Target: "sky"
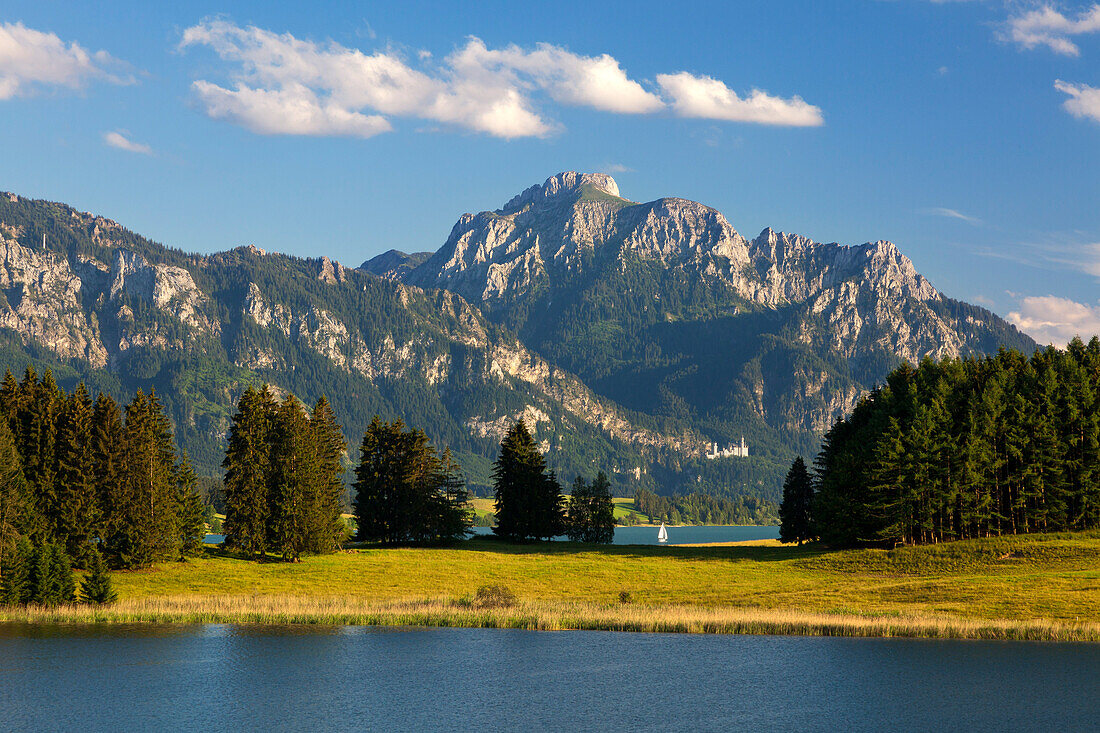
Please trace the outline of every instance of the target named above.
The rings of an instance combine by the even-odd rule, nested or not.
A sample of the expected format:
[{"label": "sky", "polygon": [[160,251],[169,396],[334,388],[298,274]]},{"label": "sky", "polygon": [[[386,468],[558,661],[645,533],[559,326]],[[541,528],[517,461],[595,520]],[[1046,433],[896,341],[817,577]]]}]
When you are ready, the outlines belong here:
[{"label": "sky", "polygon": [[665,2],[443,3],[98,2],[8,1],[0,4],[0,190],[62,202],[108,217],[163,244],[204,254],[246,244],[301,256],[327,255],[352,267],[388,249],[436,250],[461,214],[498,208],[516,193],[565,169],[611,173],[625,197],[639,202],[677,195],[716,207],[749,239],[768,227],[828,242],[894,241],[943,294],[989,307],[1045,344],[1100,332],[1100,4],[930,0]]}]

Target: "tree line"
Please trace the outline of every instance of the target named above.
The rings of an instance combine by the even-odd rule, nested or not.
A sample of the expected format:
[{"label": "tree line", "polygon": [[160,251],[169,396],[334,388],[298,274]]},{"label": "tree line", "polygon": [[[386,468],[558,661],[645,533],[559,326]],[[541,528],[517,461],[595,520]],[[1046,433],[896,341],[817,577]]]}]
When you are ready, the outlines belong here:
[{"label": "tree line", "polygon": [[660,496],[646,489],[638,489],[634,496],[635,507],[652,520],[676,525],[685,524],[742,525],[774,524],[776,517],[776,509],[773,503],[751,496],[742,496],[733,499],[695,492],[686,495]]},{"label": "tree line", "polygon": [[87,568],[101,552],[115,567],[142,567],[156,561],[177,559],[199,551],[205,531],[202,499],[195,489],[195,476],[186,457],[176,450],[170,424],[155,393],[138,392],[123,409],[106,393],[93,397],[81,383],[69,394],[57,386],[49,369],[40,377],[29,366],[19,382],[8,369],[0,386],[0,558],[10,560],[21,537],[40,549],[55,545],[76,567]]},{"label": "tree line", "polygon": [[922,361],[916,368],[905,363],[889,374],[885,383],[858,402],[851,415],[838,421],[827,433],[815,462],[812,480],[800,478],[797,462],[788,478],[783,525],[792,539],[818,538],[833,545],[924,543],[1008,534],[1086,529],[1100,527],[1100,340],[1094,337],[1087,345],[1075,338],[1064,351],[1050,346],[1029,358],[1017,351],[1002,349],[996,356]]}]

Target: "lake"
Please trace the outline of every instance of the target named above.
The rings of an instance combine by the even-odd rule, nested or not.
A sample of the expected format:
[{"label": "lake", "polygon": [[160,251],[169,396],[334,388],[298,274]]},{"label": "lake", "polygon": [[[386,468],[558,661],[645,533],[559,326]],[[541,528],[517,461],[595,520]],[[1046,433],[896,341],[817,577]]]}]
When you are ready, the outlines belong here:
[{"label": "lake", "polygon": [[[668,536],[667,545],[740,541],[766,539],[777,539],[779,535],[779,526],[681,526],[667,528]],[[657,539],[658,527],[616,527],[613,544],[634,544],[655,545],[660,544]],[[475,534],[480,535],[490,534],[492,530],[486,527],[474,527]]]},{"label": "lake", "polygon": [[[740,541],[779,538],[779,526],[684,526],[668,528],[668,545],[683,544]],[[615,531],[614,544],[636,544],[657,545],[658,527],[617,527]],[[491,527],[472,527],[473,536],[492,534]],[[207,535],[206,542],[210,544],[217,544],[223,541],[224,535]]]},{"label": "lake", "polygon": [[0,625],[0,730],[48,730],[396,730],[759,731],[946,730],[1096,730],[1100,645],[789,637],[726,636],[373,627],[35,627]]}]

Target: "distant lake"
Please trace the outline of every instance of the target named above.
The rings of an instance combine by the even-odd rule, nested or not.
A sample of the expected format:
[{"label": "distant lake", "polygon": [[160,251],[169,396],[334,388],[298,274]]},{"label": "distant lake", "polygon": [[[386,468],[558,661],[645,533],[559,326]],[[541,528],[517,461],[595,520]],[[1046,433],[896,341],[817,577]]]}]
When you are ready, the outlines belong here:
[{"label": "distant lake", "polygon": [[[669,545],[741,541],[767,539],[777,539],[779,535],[779,526],[682,526],[667,528]],[[617,527],[615,531],[614,544],[634,544],[657,545],[658,527]],[[492,530],[486,527],[473,527],[475,534],[480,535],[490,534]]]},{"label": "distant lake", "polygon": [[1099,705],[1100,645],[913,640],[641,634],[606,632],[542,632],[478,629],[202,626],[186,627],[111,626],[35,627],[0,625],[0,731],[196,730],[390,730],[767,731],[1095,730]]},{"label": "distant lake", "polygon": [[[765,539],[777,539],[779,535],[779,526],[685,526],[668,528],[668,545],[683,544],[741,541]],[[657,542],[658,527],[617,527],[615,531],[614,544],[661,544]],[[223,534],[208,534],[205,540],[207,544],[219,544],[225,539]],[[487,527],[472,527],[474,536],[491,534],[492,529]]]}]

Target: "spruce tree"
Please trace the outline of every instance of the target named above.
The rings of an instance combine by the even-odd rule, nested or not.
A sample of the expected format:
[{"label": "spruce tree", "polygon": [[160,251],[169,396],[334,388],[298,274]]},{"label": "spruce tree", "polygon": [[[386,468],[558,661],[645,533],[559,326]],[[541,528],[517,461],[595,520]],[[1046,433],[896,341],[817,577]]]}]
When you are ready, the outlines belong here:
[{"label": "spruce tree", "polygon": [[2,383],[0,383],[0,418],[7,422],[10,429],[11,423],[15,417],[18,406],[19,384],[9,368],[7,368]]},{"label": "spruce tree", "polygon": [[85,603],[94,604],[104,604],[116,602],[118,596],[113,587],[110,576],[102,556],[97,550],[93,550],[89,562],[87,571],[81,583],[80,594],[80,600]]},{"label": "spruce tree", "polygon": [[303,406],[293,395],[288,395],[276,410],[271,431],[271,446],[268,494],[268,545],[272,551],[282,555],[283,559],[297,561],[310,545],[309,511],[312,501],[312,487],[316,471],[316,453],[313,448],[307,415]]},{"label": "spruce tree", "polygon": [[561,489],[554,475],[546,472],[545,460],[524,422],[520,419],[508,432],[503,440],[493,473],[495,508],[497,523],[493,530],[497,536],[513,541],[522,541],[535,538],[548,538],[560,533],[564,524]]},{"label": "spruce tree", "polygon": [[75,583],[70,561],[60,544],[49,542],[37,548],[35,561],[33,602],[46,606],[52,606],[73,602],[75,598]]},{"label": "spruce tree", "polygon": [[355,506],[359,540],[389,543],[428,542],[456,539],[464,537],[472,519],[467,505],[468,495],[461,472],[447,451],[440,454],[430,445],[423,431],[406,428],[401,420],[386,424],[376,416],[366,430],[360,449],[360,460],[355,472],[356,501]]},{"label": "spruce tree", "polygon": [[226,545],[241,550],[250,556],[263,557],[267,550],[269,515],[269,476],[272,453],[271,433],[275,402],[266,385],[258,391],[249,386],[240,399],[230,429],[224,464],[225,519],[223,525]]},{"label": "spruce tree", "polygon": [[801,543],[812,538],[811,531],[812,524],[811,509],[813,497],[813,487],[811,478],[802,457],[798,456],[794,460],[784,483],[782,501],[779,511],[781,521],[780,532],[780,540],[785,543],[794,542]]},{"label": "spruce tree", "polygon": [[144,394],[140,389],[126,409],[126,417],[123,432],[123,449],[118,486],[111,501],[115,514],[113,533],[108,546],[122,567],[142,567],[157,561],[178,559],[179,555],[177,504],[178,490],[175,473],[176,457],[170,426],[154,393]]},{"label": "spruce tree", "polygon": [[615,525],[613,500],[611,496],[610,483],[605,473],[601,470],[590,485],[580,476],[575,478],[569,499],[567,513],[565,521],[566,533],[571,540],[592,543],[608,543],[613,542]]},{"label": "spruce tree", "polygon": [[97,497],[92,444],[89,438],[92,431],[93,405],[83,383],[76,390],[64,400],[58,415],[56,492],[57,504],[53,513],[52,532],[64,546],[68,555],[82,568],[90,557],[100,523],[100,505]]},{"label": "spruce tree", "polygon": [[598,471],[596,477],[591,485],[591,493],[589,514],[590,520],[590,531],[586,541],[594,543],[611,543],[614,539],[615,528],[614,503],[611,492],[611,484],[606,474],[602,471]]},{"label": "spruce tree", "polygon": [[60,501],[55,480],[56,462],[56,426],[58,409],[62,396],[48,368],[39,380],[33,368],[28,367],[20,385],[19,408],[16,418],[17,428],[16,434],[17,444],[23,463],[24,474],[35,498],[36,514],[40,522],[34,534],[40,539],[49,540],[54,538]]},{"label": "spruce tree", "polygon": [[585,542],[590,524],[590,486],[579,474],[573,481],[567,505],[566,526],[566,534],[571,541],[578,542]]},{"label": "spruce tree", "polygon": [[101,512],[96,532],[103,542],[108,542],[112,536],[117,536],[117,520],[119,515],[114,504],[119,486],[123,445],[123,424],[120,408],[114,399],[101,392],[96,398],[93,408],[91,433],[89,437],[92,461],[92,469],[96,500]]},{"label": "spruce tree", "polygon": [[0,420],[0,562],[9,553],[13,551],[18,539],[29,532],[35,526],[31,515],[33,505],[23,473],[20,458],[15,446],[15,441],[6,421]]},{"label": "spruce tree", "polygon": [[430,539],[437,540],[453,540],[465,538],[473,519],[473,513],[469,506],[469,493],[462,471],[451,455],[448,448],[434,462],[432,485],[437,499],[437,511],[433,513],[433,526],[429,529]]},{"label": "spruce tree", "polygon": [[23,537],[18,542],[13,551],[4,556],[3,560],[0,564],[0,601],[7,605],[23,605],[32,601],[35,594],[35,567],[37,558],[35,550],[27,538]]},{"label": "spruce tree", "polygon": [[181,557],[201,555],[206,532],[206,508],[202,498],[197,489],[195,473],[185,454],[177,465],[176,474],[177,495],[176,501],[177,531]]},{"label": "spruce tree", "polygon": [[344,468],[343,459],[347,445],[333,411],[326,397],[322,396],[318,400],[311,414],[309,425],[312,449],[316,452],[315,469],[309,511],[310,539],[308,545],[311,552],[323,553],[335,551],[343,541],[346,527],[342,517],[345,489],[343,477]]}]

